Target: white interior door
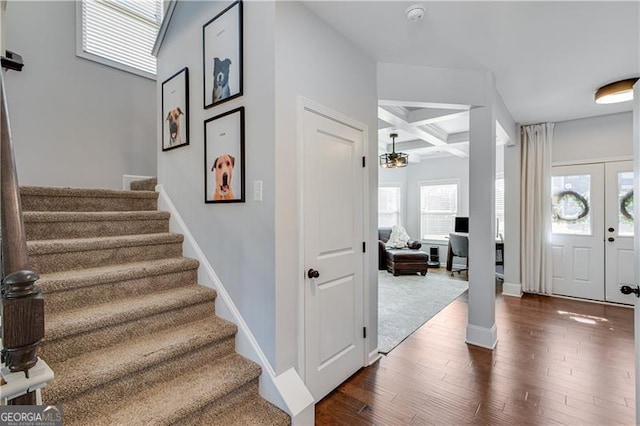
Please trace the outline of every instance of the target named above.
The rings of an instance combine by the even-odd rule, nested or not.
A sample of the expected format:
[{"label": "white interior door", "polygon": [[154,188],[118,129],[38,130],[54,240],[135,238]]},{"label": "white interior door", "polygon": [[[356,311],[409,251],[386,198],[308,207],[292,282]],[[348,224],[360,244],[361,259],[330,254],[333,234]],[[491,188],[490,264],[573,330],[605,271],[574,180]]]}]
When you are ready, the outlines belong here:
[{"label": "white interior door", "polygon": [[634,232],[633,209],[633,161],[625,161],[605,163],[605,228],[605,301],[629,304],[635,303],[631,297],[620,292],[621,284],[634,284]]},{"label": "white interior door", "polygon": [[[303,120],[303,198],[305,289],[305,381],[317,402],[364,365],[363,311],[363,169],[362,164],[363,132],[332,118],[305,109]],[[318,276],[314,278],[313,271],[317,271]]]},{"label": "white interior door", "polygon": [[552,188],[553,203],[552,224],[552,269],[553,291],[556,294],[604,301],[604,165],[600,164],[553,167]]}]

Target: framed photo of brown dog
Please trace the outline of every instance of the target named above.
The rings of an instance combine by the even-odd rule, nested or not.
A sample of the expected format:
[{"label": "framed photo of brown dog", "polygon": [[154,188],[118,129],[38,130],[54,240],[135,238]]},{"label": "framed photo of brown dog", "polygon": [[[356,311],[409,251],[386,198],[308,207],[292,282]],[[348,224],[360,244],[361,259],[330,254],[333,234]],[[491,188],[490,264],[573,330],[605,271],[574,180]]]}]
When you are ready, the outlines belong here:
[{"label": "framed photo of brown dog", "polygon": [[237,0],[209,21],[203,25],[203,74],[204,108],[206,109],[235,98],[241,96],[243,92],[242,78],[243,74],[243,23],[242,19],[243,11],[242,0]]},{"label": "framed photo of brown dog", "polygon": [[228,203],[245,201],[245,134],[244,125],[245,115],[244,106],[210,118],[204,122],[205,142],[204,146],[205,168],[205,203]]},{"label": "framed photo of brown dog", "polygon": [[189,143],[189,129],[188,68],[185,67],[162,83],[162,118],[163,122],[162,139],[162,151],[166,151],[188,145]]}]

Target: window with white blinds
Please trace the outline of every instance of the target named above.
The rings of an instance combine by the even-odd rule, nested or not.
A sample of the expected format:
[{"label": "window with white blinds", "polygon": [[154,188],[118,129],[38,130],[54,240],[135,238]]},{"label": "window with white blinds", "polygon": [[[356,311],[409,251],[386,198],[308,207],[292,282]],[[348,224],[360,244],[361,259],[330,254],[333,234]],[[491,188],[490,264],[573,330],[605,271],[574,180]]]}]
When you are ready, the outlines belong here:
[{"label": "window with white blinds", "polygon": [[504,209],[504,178],[500,177],[495,180],[495,205],[496,227],[496,238],[504,237],[505,212]]},{"label": "window with white blinds", "polygon": [[441,183],[421,183],[420,190],[421,220],[421,237],[426,240],[431,239],[444,239],[450,233],[454,231],[454,219],[458,212],[458,182],[443,182]]},{"label": "window with white blinds", "polygon": [[162,19],[162,0],[83,0],[77,3],[78,28],[77,47],[77,55],[84,58],[89,59],[130,72],[150,78],[155,79],[156,71],[156,59],[151,53]]},{"label": "window with white blinds", "polygon": [[378,202],[378,227],[391,227],[395,225],[401,225],[401,204],[402,200],[401,193],[401,187],[397,186],[386,186],[382,187],[379,187]]}]

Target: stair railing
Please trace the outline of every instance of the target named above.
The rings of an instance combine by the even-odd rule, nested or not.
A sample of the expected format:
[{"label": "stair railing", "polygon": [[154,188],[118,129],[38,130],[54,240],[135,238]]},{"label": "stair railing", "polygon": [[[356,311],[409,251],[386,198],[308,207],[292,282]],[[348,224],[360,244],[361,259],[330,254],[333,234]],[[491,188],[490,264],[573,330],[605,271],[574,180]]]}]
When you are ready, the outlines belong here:
[{"label": "stair railing", "polygon": [[0,183],[0,226],[2,266],[1,296],[2,302],[2,345],[1,360],[4,365],[1,370],[4,383],[0,387],[0,402],[13,405],[28,405],[40,403],[36,390],[43,387],[53,374],[47,365],[37,357],[39,345],[44,336],[44,301],[41,291],[34,283],[40,276],[29,268],[29,262],[24,224],[10,128],[3,71],[0,71],[1,112]]}]

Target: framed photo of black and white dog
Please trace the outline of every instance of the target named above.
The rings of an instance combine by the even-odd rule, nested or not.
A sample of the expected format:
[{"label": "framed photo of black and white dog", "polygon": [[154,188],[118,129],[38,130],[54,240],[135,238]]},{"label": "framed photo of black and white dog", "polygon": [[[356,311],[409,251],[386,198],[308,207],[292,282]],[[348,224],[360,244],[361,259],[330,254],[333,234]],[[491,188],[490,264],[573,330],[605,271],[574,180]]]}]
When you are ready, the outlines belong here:
[{"label": "framed photo of black and white dog", "polygon": [[243,43],[242,2],[239,0],[233,3],[203,26],[203,67],[204,109],[208,108],[243,95]]},{"label": "framed photo of black and white dog", "polygon": [[162,117],[163,121],[162,140],[162,151],[166,151],[188,145],[189,143],[189,103],[188,68],[185,67],[162,83]]},{"label": "framed photo of black and white dog", "polygon": [[205,142],[204,150],[205,164],[205,203],[222,203],[245,202],[245,132],[244,128],[245,114],[244,107],[240,107],[211,118],[204,122]]}]

